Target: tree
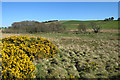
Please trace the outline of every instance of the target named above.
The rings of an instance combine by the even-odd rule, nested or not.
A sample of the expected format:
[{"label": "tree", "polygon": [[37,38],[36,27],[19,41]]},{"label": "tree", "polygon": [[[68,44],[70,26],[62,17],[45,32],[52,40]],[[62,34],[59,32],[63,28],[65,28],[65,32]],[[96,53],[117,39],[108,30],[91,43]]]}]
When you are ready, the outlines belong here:
[{"label": "tree", "polygon": [[111,17],[111,20],[114,20],[114,17]]},{"label": "tree", "polygon": [[58,33],[63,32],[67,29],[66,28],[65,25],[63,25],[58,22],[56,24],[56,32],[60,32]]},{"label": "tree", "polygon": [[84,23],[80,23],[78,27],[78,32],[84,32],[85,34],[86,30],[86,25]]},{"label": "tree", "polygon": [[110,21],[114,20],[114,17],[110,17],[112,18],[105,18],[104,21]]},{"label": "tree", "polygon": [[95,24],[97,23],[91,22],[90,24],[94,32],[94,33],[98,33],[99,32],[101,28],[100,29],[100,25]]},{"label": "tree", "polygon": [[118,21],[120,21],[120,17],[119,16]]},{"label": "tree", "polygon": [[7,27],[4,28],[7,29]]},{"label": "tree", "polygon": [[108,21],[110,19],[106,18],[105,19],[104,21]]}]

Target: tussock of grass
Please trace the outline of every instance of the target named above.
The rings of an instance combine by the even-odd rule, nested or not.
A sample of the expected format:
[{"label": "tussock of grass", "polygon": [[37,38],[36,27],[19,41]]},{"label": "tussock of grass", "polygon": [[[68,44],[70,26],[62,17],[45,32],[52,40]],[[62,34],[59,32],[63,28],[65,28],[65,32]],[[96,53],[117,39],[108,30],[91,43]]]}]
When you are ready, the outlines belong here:
[{"label": "tussock of grass", "polygon": [[[119,63],[120,65],[119,56],[118,46],[119,48],[117,35],[116,37],[114,34],[108,33],[100,33],[98,34],[80,34],[73,37],[74,33],[71,38],[66,36],[69,35],[70,34],[65,34],[67,35],[63,37],[52,37],[52,40],[50,37],[46,37],[48,38],[55,42],[59,49],[60,49],[61,53],[57,53],[56,57],[54,59],[52,58],[49,60],[48,61],[44,60],[41,61],[37,64],[41,64],[45,62],[44,66],[46,67],[42,67],[39,69],[44,69],[46,73],[47,72],[46,78],[63,78],[63,74],[65,75],[64,78],[70,78],[71,76],[75,78],[105,78],[118,77],[120,72]],[[91,35],[94,35],[94,37],[89,36]],[[40,77],[38,74],[35,76]],[[55,72],[57,72],[56,74],[52,74]],[[61,70],[62,72],[58,71]],[[48,70],[50,69],[51,71]],[[58,35],[57,33],[56,35]]]},{"label": "tussock of grass", "polygon": [[[58,53],[55,58],[51,58],[51,59],[47,61],[45,60],[39,61],[38,65],[36,66],[39,66],[38,73],[43,73],[40,75],[43,75],[47,78],[70,78],[70,74],[74,75],[75,78],[110,78],[111,76],[118,75],[119,71],[118,58],[118,54],[114,54],[114,58],[112,55],[111,57],[111,53],[97,53],[90,51],[85,51],[87,52],[71,49],[62,49],[62,57],[61,55],[60,57],[61,54]],[[38,77],[42,77],[44,76],[41,76],[37,74],[35,75]],[[40,71],[43,70],[43,72]],[[44,66],[41,66],[42,65]],[[45,73],[46,72],[48,73]],[[65,74],[65,77],[64,76]]]}]

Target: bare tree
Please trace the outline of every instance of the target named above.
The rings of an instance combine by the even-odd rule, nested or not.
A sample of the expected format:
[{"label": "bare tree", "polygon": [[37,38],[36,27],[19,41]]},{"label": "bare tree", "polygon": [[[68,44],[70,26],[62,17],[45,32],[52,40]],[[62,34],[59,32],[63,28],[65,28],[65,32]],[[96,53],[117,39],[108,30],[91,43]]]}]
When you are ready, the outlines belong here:
[{"label": "bare tree", "polygon": [[78,27],[78,32],[84,32],[85,34],[86,30],[86,25],[84,23],[80,23]]},{"label": "bare tree", "polygon": [[98,33],[99,32],[101,28],[100,29],[100,25],[95,24],[97,23],[92,22],[90,23],[92,28],[95,33]]}]

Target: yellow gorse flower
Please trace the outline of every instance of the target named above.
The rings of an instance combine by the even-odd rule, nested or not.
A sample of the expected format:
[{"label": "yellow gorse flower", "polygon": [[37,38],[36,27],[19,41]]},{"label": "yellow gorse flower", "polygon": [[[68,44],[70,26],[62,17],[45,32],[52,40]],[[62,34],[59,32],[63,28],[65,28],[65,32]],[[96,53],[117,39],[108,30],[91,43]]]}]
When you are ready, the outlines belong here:
[{"label": "yellow gorse flower", "polygon": [[[36,38],[34,37],[29,38],[28,36],[13,36],[9,37],[6,37],[2,39],[2,69],[3,67],[2,76],[3,78],[12,77],[10,78],[14,77],[12,75],[16,76],[18,78],[34,78],[34,72],[36,68],[35,67],[32,62],[33,59],[36,58],[48,58],[55,57],[55,54],[59,51],[56,46],[49,41],[49,40],[39,37]],[[7,74],[9,71],[10,75],[8,77]]]}]

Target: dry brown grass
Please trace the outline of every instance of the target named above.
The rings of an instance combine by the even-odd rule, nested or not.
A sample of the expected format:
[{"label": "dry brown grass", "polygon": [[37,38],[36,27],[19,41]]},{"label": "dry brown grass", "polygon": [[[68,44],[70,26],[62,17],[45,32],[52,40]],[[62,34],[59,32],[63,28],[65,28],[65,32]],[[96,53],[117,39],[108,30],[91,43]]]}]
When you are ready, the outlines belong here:
[{"label": "dry brown grass", "polygon": [[[104,29],[100,30],[100,32],[105,33],[105,32],[108,33],[119,33],[118,29]],[[77,32],[79,30],[75,29],[74,30],[70,30],[66,32],[72,32],[70,33],[74,32]],[[87,32],[93,32],[93,30],[91,29],[87,29]]]},{"label": "dry brown grass", "polygon": [[[106,33],[110,33],[114,34],[118,33],[118,30],[102,30],[103,33],[94,34],[93,32],[94,37],[90,37],[91,35],[92,34],[85,35],[85,34],[78,36],[64,36],[62,37],[50,36],[49,37],[47,33],[43,35],[39,34],[38,35],[34,34],[7,34],[3,33],[2,36],[3,37],[7,37],[15,35],[15,36],[28,35],[29,37],[32,36],[36,37],[38,36],[42,36],[42,37],[50,40],[51,41],[61,50],[63,49],[62,53],[64,53],[64,54],[63,58],[56,58],[58,61],[58,65],[60,68],[59,70],[57,66],[55,63],[55,67],[52,63],[51,66],[49,66],[47,65],[50,65],[50,61],[48,61],[48,64],[45,64],[43,63],[46,63],[46,60],[41,62],[41,64],[39,60],[40,65],[42,64],[44,64],[45,67],[46,68],[38,66],[39,67],[40,67],[39,70],[40,71],[44,70],[47,71],[47,69],[50,69],[54,67],[55,70],[53,71],[57,72],[56,74],[60,75],[64,75],[63,72],[65,73],[67,70],[64,69],[65,65],[63,64],[62,66],[62,63],[69,64],[66,66],[70,66],[70,65],[74,66],[74,64],[72,63],[74,60],[75,59],[79,61],[80,59],[80,64],[83,65],[86,61],[87,60],[97,63],[99,68],[98,67],[98,71],[90,72],[90,74],[86,72],[86,77],[91,78],[95,77],[100,77],[100,76],[95,76],[95,73],[96,74],[100,73],[104,75],[105,76],[101,76],[103,78],[105,77],[106,79],[108,76],[109,75],[117,75],[117,72],[112,71],[112,73],[111,73],[104,68],[104,67],[108,66],[109,64],[107,65],[105,64],[108,63],[110,60],[110,66],[111,65],[110,67],[108,67],[112,69],[112,66],[117,65],[120,61],[118,58],[119,53],[119,49],[120,45],[118,43],[118,37],[113,35],[106,34]],[[72,62],[64,62],[60,60],[68,58],[66,59],[69,61],[69,60]],[[73,68],[71,68],[71,73],[76,73],[79,71],[75,70],[73,72]],[[76,52],[78,52],[82,55],[77,55]],[[48,75],[43,73],[42,77],[43,76]],[[61,72],[59,72],[60,69],[64,70]],[[71,55],[73,56],[69,57],[65,57]],[[87,54],[83,55],[83,53],[84,52]],[[51,72],[50,77],[51,75],[52,74],[53,75]],[[53,34],[48,34],[51,35]],[[80,34],[75,34],[78,35]],[[74,51],[75,49],[75,53]],[[43,72],[39,72],[41,73]],[[101,71],[103,72],[100,72]]]}]

